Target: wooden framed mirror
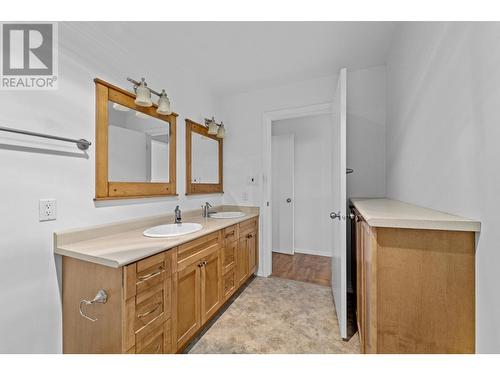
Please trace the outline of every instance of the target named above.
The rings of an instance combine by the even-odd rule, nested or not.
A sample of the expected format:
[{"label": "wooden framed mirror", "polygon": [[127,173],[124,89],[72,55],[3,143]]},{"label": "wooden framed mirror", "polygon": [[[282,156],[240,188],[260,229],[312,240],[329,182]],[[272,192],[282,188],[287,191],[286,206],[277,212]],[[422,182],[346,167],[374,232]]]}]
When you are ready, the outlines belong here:
[{"label": "wooden framed mirror", "polygon": [[186,195],[200,194],[223,193],[223,140],[215,135],[208,134],[208,129],[204,126],[186,118]]},{"label": "wooden framed mirror", "polygon": [[176,195],[176,120],[177,114],[161,115],[156,112],[157,106],[145,107],[137,106],[134,102],[136,96],[132,93],[122,89],[96,78],[94,81],[96,86],[96,165],[95,200],[151,197]]}]

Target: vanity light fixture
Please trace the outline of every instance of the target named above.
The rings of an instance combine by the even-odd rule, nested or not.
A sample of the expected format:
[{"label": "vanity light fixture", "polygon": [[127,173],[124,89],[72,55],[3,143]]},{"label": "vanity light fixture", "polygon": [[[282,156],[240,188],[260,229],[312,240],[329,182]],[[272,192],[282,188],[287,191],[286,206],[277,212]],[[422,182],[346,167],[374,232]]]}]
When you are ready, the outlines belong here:
[{"label": "vanity light fixture", "polygon": [[151,93],[150,89],[148,88],[144,78],[142,78],[141,81],[137,87],[135,88],[136,94],[135,104],[144,107],[150,107],[152,106]]},{"label": "vanity light fixture", "polygon": [[171,108],[170,101],[164,89],[163,88],[158,102],[157,114],[158,113],[164,115],[169,115],[173,112],[171,112]]},{"label": "vanity light fixture", "polygon": [[218,138],[224,138],[225,134],[225,130],[224,125],[222,122],[218,124],[215,120],[213,115],[211,119],[205,118],[205,125],[208,129],[208,134],[213,135],[217,135]]},{"label": "vanity light fixture", "polygon": [[209,120],[205,119],[205,123],[208,127],[208,134],[212,135],[216,135],[217,133],[217,129],[218,127],[213,116],[212,116],[211,120]]},{"label": "vanity light fixture", "polygon": [[171,104],[165,89],[162,89],[161,93],[158,92],[148,87],[145,78],[141,78],[140,82],[130,78],[126,78],[129,82],[133,83],[136,95],[135,104],[139,106],[146,107],[150,107],[154,104],[151,99],[151,92],[159,97],[158,104],[157,113],[163,115],[169,115],[172,113],[171,108]]},{"label": "vanity light fixture", "polygon": [[217,132],[217,137],[223,139],[225,135],[225,128],[223,123],[221,120],[220,126]]}]

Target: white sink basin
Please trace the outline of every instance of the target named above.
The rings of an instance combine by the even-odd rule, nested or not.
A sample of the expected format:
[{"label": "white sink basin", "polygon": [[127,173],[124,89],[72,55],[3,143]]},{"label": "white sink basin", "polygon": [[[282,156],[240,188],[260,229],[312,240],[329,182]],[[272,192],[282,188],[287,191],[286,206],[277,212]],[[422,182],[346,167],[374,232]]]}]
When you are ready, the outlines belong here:
[{"label": "white sink basin", "polygon": [[238,218],[246,216],[246,214],[242,212],[237,211],[233,212],[228,212],[230,211],[226,212],[221,212],[209,214],[210,218],[219,219],[231,219]]},{"label": "white sink basin", "polygon": [[182,223],[180,224],[169,224],[157,226],[150,228],[143,232],[143,235],[147,237],[160,238],[172,237],[184,235],[192,233],[199,231],[203,228],[201,224],[195,223]]}]

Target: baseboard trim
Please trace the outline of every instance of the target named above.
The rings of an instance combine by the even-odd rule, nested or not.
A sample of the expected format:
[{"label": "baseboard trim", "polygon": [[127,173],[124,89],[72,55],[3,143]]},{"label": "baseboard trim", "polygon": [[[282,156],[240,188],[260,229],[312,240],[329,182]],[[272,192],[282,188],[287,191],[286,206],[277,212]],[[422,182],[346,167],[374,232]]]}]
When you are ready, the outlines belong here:
[{"label": "baseboard trim", "polygon": [[312,255],[316,255],[320,256],[331,257],[331,253],[322,251],[313,250],[299,249],[295,249],[294,252],[303,254]]}]

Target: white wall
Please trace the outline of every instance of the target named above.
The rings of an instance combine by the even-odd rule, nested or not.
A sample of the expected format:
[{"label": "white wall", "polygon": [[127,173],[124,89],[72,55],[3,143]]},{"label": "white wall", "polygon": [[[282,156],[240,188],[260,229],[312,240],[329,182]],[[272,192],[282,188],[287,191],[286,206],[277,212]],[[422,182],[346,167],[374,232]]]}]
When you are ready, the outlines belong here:
[{"label": "white wall", "polygon": [[[42,92],[26,92],[0,91],[0,123],[6,126],[75,138],[85,138],[93,142],[87,158],[77,156],[79,152],[74,145],[0,133],[0,195],[2,199],[0,237],[0,334],[0,352],[49,353],[61,352],[61,305],[56,266],[57,260],[53,257],[52,232],[60,230],[172,211],[177,203],[182,209],[199,208],[205,199],[215,204],[221,204],[221,195],[214,195],[191,198],[185,197],[185,151],[184,146],[185,132],[184,117],[199,121],[215,112],[213,96],[197,83],[192,74],[183,70],[181,56],[165,59],[162,71],[152,71],[147,59],[129,52],[126,47],[110,43],[103,34],[101,41],[90,38],[84,31],[93,24],[70,25],[59,23],[59,90]],[[181,114],[177,122],[177,177],[178,197],[94,203],[94,151],[95,102],[93,77],[99,77],[125,88],[130,88],[126,76],[138,77],[145,76],[153,88],[167,87],[175,111]],[[57,198],[57,221],[39,223],[38,218],[38,202],[40,198]],[[46,153],[35,148],[57,150],[62,153]]]},{"label": "white wall", "polygon": [[[222,98],[221,111],[224,122],[228,124],[224,154],[225,190],[225,201],[232,203],[259,205],[261,201],[261,186],[247,185],[247,176],[253,175],[262,176],[262,116],[266,112],[323,103],[332,102],[338,76],[329,76],[297,83],[234,95]],[[349,71],[347,76],[348,86],[347,163],[350,168],[354,168],[357,173],[348,176],[348,196],[364,196],[368,197],[385,195],[385,129],[386,87],[385,66],[379,66],[368,69]],[[248,200],[243,200],[245,191],[248,196]]]},{"label": "white wall", "polygon": [[387,121],[387,192],[389,197],[460,215],[481,220],[482,228],[476,253],[476,299],[477,351],[484,353],[500,353],[500,299],[498,295],[500,255],[500,223],[499,208],[500,176],[498,164],[500,160],[500,111],[500,23],[406,23],[397,30],[387,67],[388,116]]},{"label": "white wall", "polygon": [[[261,205],[262,196],[263,157],[262,130],[263,113],[270,111],[332,102],[337,82],[337,76],[329,76],[282,86],[238,94],[222,98],[220,110],[221,116],[227,127],[224,154],[224,202],[230,204]],[[347,97],[348,112],[347,125],[347,161],[348,167],[355,169],[355,173],[348,176],[348,196],[367,197],[385,196],[385,97],[386,87],[385,66],[379,66],[368,69],[349,71],[347,77],[348,84]],[[247,176],[259,176],[257,186],[247,184]],[[260,256],[260,270],[262,270],[264,256]],[[264,251],[261,238],[260,252]]]},{"label": "white wall", "polygon": [[[331,220],[328,216],[332,206],[333,163],[331,150],[333,139],[331,115],[321,115],[274,121],[272,125],[272,135],[294,134],[295,143],[294,152],[294,165],[295,245],[295,251],[301,253],[331,256],[332,247]],[[275,233],[273,227],[273,238]]]},{"label": "white wall", "polygon": [[386,80],[385,65],[374,68],[348,72],[347,81],[347,167],[354,169],[354,173],[347,175],[347,197],[384,197],[386,192],[385,179],[385,142],[386,104]]}]

